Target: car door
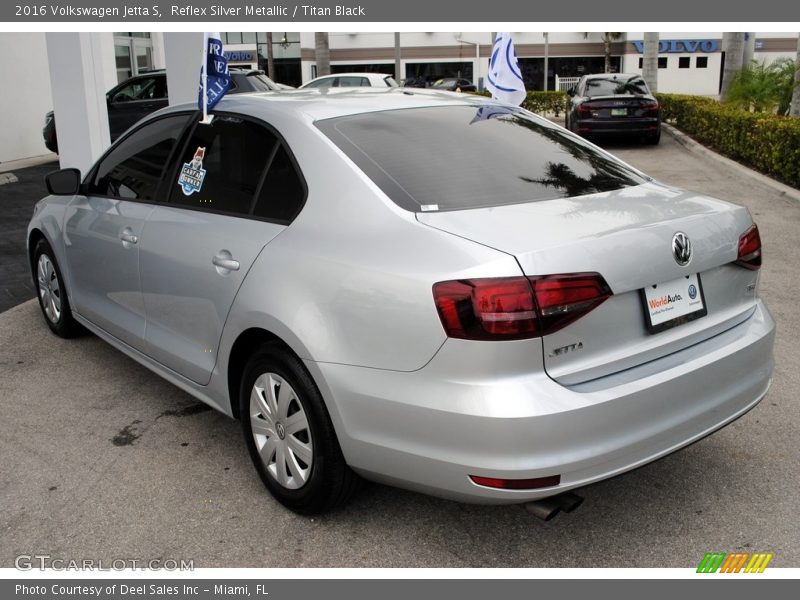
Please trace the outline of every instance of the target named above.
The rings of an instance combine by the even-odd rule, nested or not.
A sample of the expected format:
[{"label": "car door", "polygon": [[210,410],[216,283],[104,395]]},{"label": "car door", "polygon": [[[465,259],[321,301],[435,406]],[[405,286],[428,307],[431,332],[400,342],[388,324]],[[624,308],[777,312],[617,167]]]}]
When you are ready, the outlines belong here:
[{"label": "car door", "polygon": [[145,222],[157,199],[164,169],[188,120],[188,114],[169,116],[149,122],[130,134],[99,161],[85,182],[85,195],[77,195],[66,210],[64,226],[65,251],[71,279],[73,305],[79,314],[115,337],[138,349],[143,349],[145,319],[139,274],[139,242]]},{"label": "car door", "polygon": [[109,124],[111,139],[114,140],[141,119],[168,104],[166,81],[166,75],[155,75],[148,77],[137,77],[116,90],[109,96],[108,105]]},{"label": "car door", "polygon": [[142,286],[147,321],[146,336],[146,353],[170,369],[199,384],[208,383],[216,361],[219,340],[231,305],[249,269],[263,248],[284,229],[299,210],[305,198],[305,186],[284,143],[273,130],[261,123],[231,115],[217,114],[210,125],[197,124],[171,173],[169,203],[156,208],[148,218],[140,249]]}]

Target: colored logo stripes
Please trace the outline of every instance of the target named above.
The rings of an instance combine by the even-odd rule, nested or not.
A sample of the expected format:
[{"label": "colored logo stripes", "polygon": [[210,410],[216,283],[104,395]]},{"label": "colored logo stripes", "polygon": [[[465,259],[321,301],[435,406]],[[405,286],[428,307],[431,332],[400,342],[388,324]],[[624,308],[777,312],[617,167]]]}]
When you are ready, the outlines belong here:
[{"label": "colored logo stripes", "polygon": [[733,553],[727,554],[723,552],[717,552],[713,553],[706,553],[695,572],[700,573],[737,573],[741,572],[748,573],[763,573],[775,554],[771,553]]}]

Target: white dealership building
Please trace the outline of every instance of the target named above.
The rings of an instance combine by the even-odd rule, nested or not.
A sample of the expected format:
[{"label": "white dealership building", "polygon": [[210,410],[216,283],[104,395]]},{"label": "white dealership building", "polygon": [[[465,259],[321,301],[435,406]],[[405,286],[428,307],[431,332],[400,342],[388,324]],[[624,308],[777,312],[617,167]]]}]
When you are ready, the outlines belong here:
[{"label": "white dealership building", "polygon": [[[67,36],[83,36],[75,48],[82,60],[78,73],[84,73],[79,85],[88,85],[99,99],[116,83],[143,71],[167,67],[171,102],[191,98],[201,44],[195,40],[200,34],[118,32],[82,34],[0,33],[0,54],[17,59],[4,61],[1,68],[4,81],[15,81],[14,92],[0,98],[4,124],[0,131],[0,162],[44,154],[46,150],[41,133],[45,113],[54,107],[52,90],[64,80],[63,75],[52,68],[59,58],[51,59]],[[405,32],[400,34],[400,78],[422,85],[443,77],[463,77],[482,85],[492,46],[492,32]],[[529,89],[564,88],[581,75],[604,70],[605,47],[601,33],[557,32],[512,32],[523,76]],[[725,57],[722,32],[661,32],[660,41],[658,91],[717,96]],[[332,72],[375,71],[395,75],[395,33],[331,32],[329,39]],[[273,32],[272,44],[275,67],[274,80],[296,86],[316,76],[314,32]],[[231,66],[267,69],[267,33],[250,31],[222,34]],[[795,58],[797,50],[797,33],[747,33],[746,58],[769,63],[780,58]],[[643,32],[628,32],[610,43],[612,71],[634,73],[641,71]],[[179,64],[187,64],[184,74],[179,70]]]}]

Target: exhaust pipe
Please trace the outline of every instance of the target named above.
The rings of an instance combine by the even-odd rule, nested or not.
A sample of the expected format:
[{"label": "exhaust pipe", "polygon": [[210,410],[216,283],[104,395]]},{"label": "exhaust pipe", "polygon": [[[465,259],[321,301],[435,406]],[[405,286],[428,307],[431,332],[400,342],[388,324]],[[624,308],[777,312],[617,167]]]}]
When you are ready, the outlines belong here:
[{"label": "exhaust pipe", "polygon": [[560,512],[561,508],[554,498],[546,498],[541,500],[529,502],[524,505],[526,510],[531,514],[544,521],[548,521],[555,517]]},{"label": "exhaust pipe", "polygon": [[584,498],[571,492],[565,492],[553,498],[565,513],[571,512],[578,508],[583,502]]},{"label": "exhaust pipe", "polygon": [[535,501],[529,502],[524,505],[526,510],[531,514],[544,521],[548,521],[554,518],[559,512],[563,511],[567,513],[571,512],[578,508],[583,502],[583,498],[571,492],[563,492],[565,493]]}]

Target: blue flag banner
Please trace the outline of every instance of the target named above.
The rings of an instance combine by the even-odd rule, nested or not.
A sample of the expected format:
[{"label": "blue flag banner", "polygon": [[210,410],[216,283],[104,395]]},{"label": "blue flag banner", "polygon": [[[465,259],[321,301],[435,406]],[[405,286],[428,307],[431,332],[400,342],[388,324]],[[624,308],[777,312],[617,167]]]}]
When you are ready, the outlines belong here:
[{"label": "blue flag banner", "polygon": [[213,109],[231,87],[231,79],[228,69],[228,62],[223,53],[223,45],[219,33],[205,33],[203,59],[201,67],[198,105],[205,115]]},{"label": "blue flag banner", "polygon": [[498,32],[491,56],[486,88],[492,93],[492,97],[506,103],[517,105],[521,105],[526,96],[526,92],[522,76],[520,72],[513,41],[509,33],[505,32]]},{"label": "blue flag banner", "polygon": [[512,108],[498,105],[487,105],[479,108],[475,116],[469,124],[473,124],[477,122],[484,121],[509,115],[514,115],[519,109]]}]

